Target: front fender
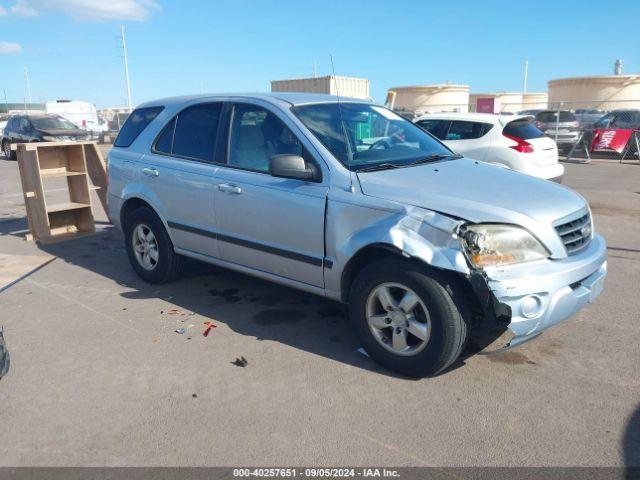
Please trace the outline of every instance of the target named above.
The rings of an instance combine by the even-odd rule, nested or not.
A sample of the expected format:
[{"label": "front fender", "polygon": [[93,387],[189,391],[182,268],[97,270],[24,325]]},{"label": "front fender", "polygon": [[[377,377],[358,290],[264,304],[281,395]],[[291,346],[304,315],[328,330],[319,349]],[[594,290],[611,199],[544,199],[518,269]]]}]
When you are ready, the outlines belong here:
[{"label": "front fender", "polygon": [[372,246],[388,246],[400,252],[405,256],[418,259],[431,266],[468,275],[470,271],[456,233],[462,222],[441,214],[416,207],[408,206],[397,209],[369,209],[351,204],[330,203],[329,211],[331,221],[327,224],[328,234],[327,252],[334,262],[333,269],[325,271],[325,285],[329,296],[338,296],[342,289],[342,273],[349,263],[362,249]]}]

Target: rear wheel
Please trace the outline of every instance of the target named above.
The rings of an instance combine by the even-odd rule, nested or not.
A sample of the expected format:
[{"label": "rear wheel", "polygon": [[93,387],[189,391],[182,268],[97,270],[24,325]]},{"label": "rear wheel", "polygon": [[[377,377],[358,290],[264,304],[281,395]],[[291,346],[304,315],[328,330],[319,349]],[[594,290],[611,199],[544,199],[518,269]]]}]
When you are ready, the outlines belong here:
[{"label": "rear wheel", "polygon": [[413,377],[419,377],[438,374],[453,364],[462,351],[467,339],[467,326],[462,314],[464,307],[445,277],[437,272],[429,272],[424,265],[399,258],[388,258],[370,264],[358,274],[351,287],[349,303],[350,317],[365,349],[373,359],[391,370]]},{"label": "rear wheel", "polygon": [[9,141],[7,140],[3,140],[2,145],[2,150],[7,160],[12,160],[16,159],[15,152],[11,150],[11,146]]},{"label": "rear wheel", "polygon": [[182,273],[184,266],[184,258],[176,253],[170,238],[161,220],[151,208],[144,206],[138,208],[128,215],[124,223],[125,244],[131,265],[139,276],[144,280],[150,283],[164,283],[176,279]]}]

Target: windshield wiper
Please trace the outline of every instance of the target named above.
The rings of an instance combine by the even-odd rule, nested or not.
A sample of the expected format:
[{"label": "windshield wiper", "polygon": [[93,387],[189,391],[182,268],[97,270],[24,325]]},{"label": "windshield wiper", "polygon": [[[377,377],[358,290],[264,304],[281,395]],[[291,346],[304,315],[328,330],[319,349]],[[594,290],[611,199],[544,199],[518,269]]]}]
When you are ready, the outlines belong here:
[{"label": "windshield wiper", "polygon": [[395,164],[387,163],[380,163],[382,164],[378,164],[363,168],[357,170],[357,172],[371,172],[375,171],[391,169],[400,168],[400,166]]},{"label": "windshield wiper", "polygon": [[435,161],[447,158],[448,159],[456,159],[463,158],[463,155],[453,154],[445,154],[440,153],[436,154],[432,154],[414,161],[408,165],[416,165]]}]

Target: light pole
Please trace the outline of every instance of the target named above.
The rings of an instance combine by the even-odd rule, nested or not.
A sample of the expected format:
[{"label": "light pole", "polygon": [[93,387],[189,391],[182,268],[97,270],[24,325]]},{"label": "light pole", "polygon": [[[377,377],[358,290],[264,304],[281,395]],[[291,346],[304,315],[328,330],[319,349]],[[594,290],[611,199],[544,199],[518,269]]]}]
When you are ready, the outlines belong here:
[{"label": "light pole", "polygon": [[131,91],[129,74],[128,63],[128,59],[126,46],[125,31],[124,25],[121,25],[122,46],[123,50],[124,58],[125,76],[126,82],[127,94],[128,110],[130,114],[132,112],[132,108]]}]

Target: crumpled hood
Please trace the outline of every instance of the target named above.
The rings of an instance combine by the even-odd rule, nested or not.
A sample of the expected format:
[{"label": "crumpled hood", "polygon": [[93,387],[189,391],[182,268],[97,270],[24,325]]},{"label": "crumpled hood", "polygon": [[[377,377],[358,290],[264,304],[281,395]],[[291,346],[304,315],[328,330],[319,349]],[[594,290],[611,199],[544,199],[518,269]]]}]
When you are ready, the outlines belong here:
[{"label": "crumpled hood", "polygon": [[494,222],[518,224],[534,230],[541,224],[547,226],[561,218],[574,213],[587,205],[585,200],[577,193],[561,185],[485,163],[464,158],[411,167],[373,172],[362,172],[357,174],[364,194],[440,212],[474,222]]},{"label": "crumpled hood", "polygon": [[81,136],[83,137],[88,135],[88,132],[80,129],[63,129],[59,130],[55,129],[49,130],[38,129],[45,135],[51,136],[70,137],[76,137]]}]

